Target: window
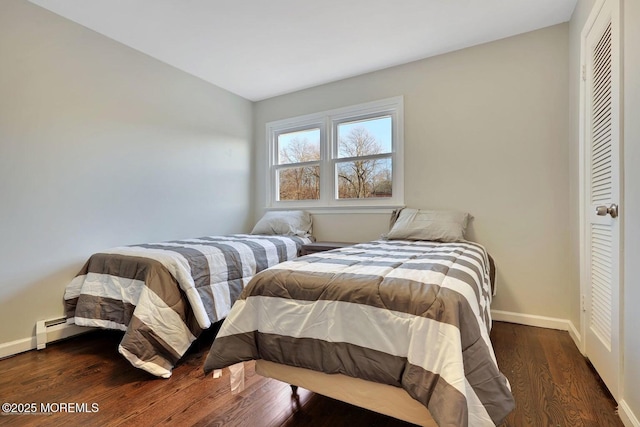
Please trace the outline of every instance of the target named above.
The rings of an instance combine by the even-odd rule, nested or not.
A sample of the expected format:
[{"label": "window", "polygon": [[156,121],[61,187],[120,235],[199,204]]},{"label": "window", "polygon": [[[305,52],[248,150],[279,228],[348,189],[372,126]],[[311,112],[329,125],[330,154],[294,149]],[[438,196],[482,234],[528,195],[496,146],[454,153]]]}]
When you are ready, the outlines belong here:
[{"label": "window", "polygon": [[267,134],[270,152],[268,169],[267,190],[270,207],[294,208],[333,207],[378,207],[403,205],[403,163],[402,150],[403,146],[402,97],[389,99],[280,121],[267,123]]},{"label": "window", "polygon": [[279,133],[277,137],[277,160],[276,170],[278,190],[278,200],[284,201],[289,200],[316,200],[320,198],[320,128],[315,128]]}]

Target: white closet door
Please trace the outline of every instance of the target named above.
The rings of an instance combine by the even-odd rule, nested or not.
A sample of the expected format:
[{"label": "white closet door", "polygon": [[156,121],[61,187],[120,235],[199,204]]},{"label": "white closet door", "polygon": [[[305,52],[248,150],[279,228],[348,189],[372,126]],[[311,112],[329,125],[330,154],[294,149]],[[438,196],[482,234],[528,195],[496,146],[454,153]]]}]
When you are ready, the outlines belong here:
[{"label": "white closet door", "polygon": [[584,61],[583,75],[585,87],[584,121],[585,125],[583,143],[585,181],[583,198],[585,202],[583,252],[586,270],[586,285],[582,287],[585,315],[585,346],[586,354],[614,397],[618,396],[620,372],[620,325],[619,318],[621,225],[618,205],[621,193],[620,170],[621,105],[619,0],[605,0],[596,17],[585,30]]}]

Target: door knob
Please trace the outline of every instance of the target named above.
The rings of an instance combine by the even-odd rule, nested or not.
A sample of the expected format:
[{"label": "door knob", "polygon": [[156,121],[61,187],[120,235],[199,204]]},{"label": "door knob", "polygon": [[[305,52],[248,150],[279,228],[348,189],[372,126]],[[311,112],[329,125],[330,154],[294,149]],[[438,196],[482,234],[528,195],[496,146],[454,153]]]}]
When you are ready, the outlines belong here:
[{"label": "door knob", "polygon": [[618,207],[616,204],[612,204],[608,207],[603,205],[599,206],[596,207],[596,214],[599,216],[605,216],[608,214],[613,218],[619,217],[618,216]]}]

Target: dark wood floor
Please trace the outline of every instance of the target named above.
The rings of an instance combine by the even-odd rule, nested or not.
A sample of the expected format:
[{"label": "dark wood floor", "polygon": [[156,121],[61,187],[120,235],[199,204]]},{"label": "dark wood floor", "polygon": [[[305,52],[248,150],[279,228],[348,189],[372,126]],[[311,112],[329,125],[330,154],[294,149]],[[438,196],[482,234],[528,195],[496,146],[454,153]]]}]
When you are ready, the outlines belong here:
[{"label": "dark wood floor", "polygon": [[[153,426],[157,425],[248,426],[405,427],[412,425],[299,389],[299,399],[293,399],[288,385],[254,374],[252,363],[247,370],[246,389],[236,396],[228,392],[228,376],[219,381],[203,375],[202,366],[212,339],[211,334],[199,340],[175,370],[171,379],[157,379],[129,365],[115,350],[121,334],[109,331],[98,331],[48,346],[47,350],[26,352],[0,361],[0,402],[29,403],[77,403],[98,404],[98,413],[60,413],[52,415],[0,415],[0,425],[46,426],[51,425],[112,425]],[[622,426],[614,402],[566,332],[495,322],[492,337],[500,369],[510,379],[517,408],[506,420],[504,427],[545,426]]]}]

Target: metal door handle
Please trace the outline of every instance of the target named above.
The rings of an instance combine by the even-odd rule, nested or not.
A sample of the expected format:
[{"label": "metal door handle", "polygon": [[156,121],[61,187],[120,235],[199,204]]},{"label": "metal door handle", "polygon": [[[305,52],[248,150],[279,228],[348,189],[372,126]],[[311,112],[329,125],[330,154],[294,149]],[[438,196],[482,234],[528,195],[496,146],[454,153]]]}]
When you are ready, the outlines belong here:
[{"label": "metal door handle", "polygon": [[599,206],[596,207],[596,214],[599,216],[605,216],[608,214],[613,218],[619,217],[618,216],[618,207],[616,204],[612,204],[608,207],[603,205]]}]

